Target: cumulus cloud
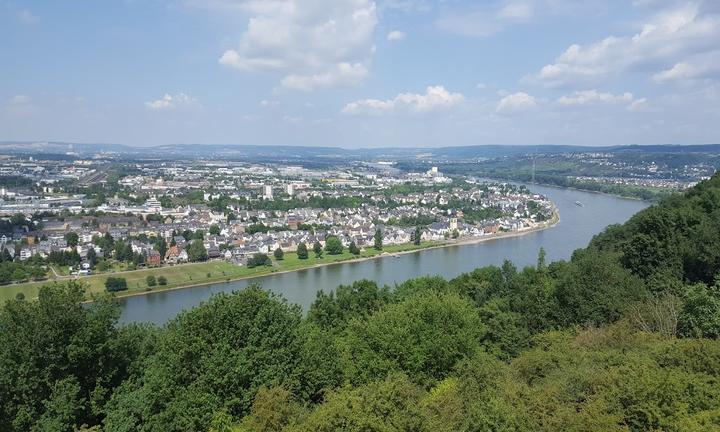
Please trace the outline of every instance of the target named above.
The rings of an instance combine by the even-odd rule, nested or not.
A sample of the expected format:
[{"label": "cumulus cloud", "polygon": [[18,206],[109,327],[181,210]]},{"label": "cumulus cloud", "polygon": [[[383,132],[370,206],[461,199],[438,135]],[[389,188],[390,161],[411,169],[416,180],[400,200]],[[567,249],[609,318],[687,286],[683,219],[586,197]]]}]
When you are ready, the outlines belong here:
[{"label": "cumulus cloud", "polygon": [[375,114],[392,112],[402,110],[407,110],[421,112],[425,112],[440,109],[453,107],[463,102],[464,98],[463,94],[450,92],[442,86],[429,86],[424,94],[406,93],[402,93],[391,99],[384,100],[374,99],[364,99],[349,103],[344,108],[342,112],[346,114],[360,114],[364,113]]},{"label": "cumulus cloud", "polygon": [[146,107],[153,110],[172,110],[178,108],[198,106],[198,102],[196,98],[191,97],[184,93],[179,93],[174,95],[166,94],[161,98],[153,101],[144,102]]},{"label": "cumulus cloud", "polygon": [[246,0],[231,3],[251,16],[237,48],[226,50],[219,59],[219,63],[243,71],[277,71],[284,74],[280,85],[291,89],[304,90],[356,83],[365,77],[372,52],[372,38],[378,21],[375,3],[370,0],[335,0],[331,2],[319,0],[278,0],[256,1]]},{"label": "cumulus cloud", "polygon": [[508,114],[526,111],[537,106],[537,102],[534,97],[524,92],[517,92],[503,97],[496,106],[496,112],[502,114]]},{"label": "cumulus cloud", "polygon": [[[531,79],[548,86],[560,86],[569,85],[579,82],[601,80],[611,75],[634,70],[653,68],[659,65],[674,65],[697,53],[717,49],[717,42],[720,38],[720,15],[706,12],[697,4],[690,4],[682,7],[662,11],[642,27],[639,32],[631,36],[612,36],[588,45],[573,44],[552,63],[545,66]],[[661,81],[664,76],[658,76]]]},{"label": "cumulus cloud", "polygon": [[404,32],[396,30],[395,30],[388,33],[387,38],[388,41],[399,41],[405,39],[406,35]]}]

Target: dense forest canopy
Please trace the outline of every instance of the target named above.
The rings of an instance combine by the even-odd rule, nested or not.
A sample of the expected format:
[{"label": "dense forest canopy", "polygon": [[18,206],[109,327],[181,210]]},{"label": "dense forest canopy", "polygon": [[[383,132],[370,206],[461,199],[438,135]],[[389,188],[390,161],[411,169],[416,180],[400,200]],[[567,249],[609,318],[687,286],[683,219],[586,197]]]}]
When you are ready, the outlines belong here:
[{"label": "dense forest canopy", "polygon": [[518,269],[508,260],[501,267],[484,267],[450,280],[439,277],[415,278],[390,289],[365,280],[319,294],[307,313],[259,287],[216,296],[203,305],[183,313],[162,328],[117,325],[118,309],[109,298],[82,306],[82,285],[72,284],[43,287],[37,302],[20,299],[8,302],[0,314],[0,431],[55,431],[100,430],[108,432],[153,431],[699,431],[720,430],[720,225],[720,175],[681,195],[673,196],[636,215],[624,225],[612,226],[594,238],[588,248],[576,251],[569,261],[546,263],[542,249],[535,266]]}]

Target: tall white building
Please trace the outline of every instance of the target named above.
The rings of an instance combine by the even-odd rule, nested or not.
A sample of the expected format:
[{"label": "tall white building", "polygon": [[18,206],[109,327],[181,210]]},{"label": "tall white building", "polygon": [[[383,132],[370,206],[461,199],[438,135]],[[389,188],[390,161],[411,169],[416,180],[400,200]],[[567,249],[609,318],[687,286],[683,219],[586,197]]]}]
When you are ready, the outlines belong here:
[{"label": "tall white building", "polygon": [[263,196],[264,198],[269,200],[273,200],[273,195],[272,186],[268,185],[264,185],[263,188]]},{"label": "tall white building", "polygon": [[289,196],[293,196],[294,194],[294,185],[291,183],[290,183],[286,185],[286,191]]}]

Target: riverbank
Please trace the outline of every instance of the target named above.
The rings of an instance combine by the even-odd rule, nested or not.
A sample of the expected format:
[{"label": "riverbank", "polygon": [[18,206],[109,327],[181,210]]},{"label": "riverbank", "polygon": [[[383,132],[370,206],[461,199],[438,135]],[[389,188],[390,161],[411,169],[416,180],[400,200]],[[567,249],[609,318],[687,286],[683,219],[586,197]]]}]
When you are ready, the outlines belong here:
[{"label": "riverbank", "polygon": [[[239,266],[223,261],[213,261],[101,274],[71,279],[25,283],[0,287],[0,302],[14,298],[21,292],[27,299],[36,299],[40,286],[72,280],[81,281],[87,285],[86,294],[89,302],[98,296],[107,295],[104,284],[108,276],[126,278],[128,290],[116,293],[115,297],[128,297],[208,285],[241,280],[351,262],[357,262],[418,252],[425,250],[478,243],[487,241],[520,236],[553,227],[560,221],[559,212],[555,211],[552,219],[535,227],[516,231],[505,232],[479,237],[472,237],[440,241],[423,242],[419,245],[410,244],[386,245],[381,252],[371,248],[364,249],[359,256],[352,255],[346,250],[340,255],[324,255],[320,258],[315,258],[311,251],[309,258],[301,261],[295,252],[286,252],[284,260],[273,260],[273,266],[265,266],[250,268]],[[156,281],[162,276],[167,280],[167,285],[148,286],[147,281],[148,276],[154,277]]]},{"label": "riverbank", "polygon": [[[626,186],[624,189],[635,193],[631,194],[599,190],[591,187],[590,185],[595,185],[596,183],[585,182],[573,185],[559,185],[551,182],[535,181],[504,177],[495,177],[479,176],[480,179],[497,182],[507,182],[517,184],[529,185],[571,190],[624,199],[640,201],[650,203],[655,203],[666,197],[676,193],[681,192],[680,190],[655,187]],[[638,194],[645,195],[645,193],[650,194],[650,197],[637,196]],[[588,187],[583,187],[583,185],[588,185]],[[607,185],[606,186],[611,187],[614,185]]]},{"label": "riverbank", "polygon": [[585,188],[577,185],[573,186],[563,186],[550,183],[538,182],[533,182],[529,181],[525,182],[518,180],[504,180],[519,183],[524,183],[530,185],[534,185],[579,191],[613,197],[640,201],[650,203],[655,203],[672,194],[682,192],[677,190],[643,187],[635,187],[631,189],[638,192],[637,193],[647,192],[653,196],[646,198],[635,195],[611,192],[593,189],[589,187]]}]

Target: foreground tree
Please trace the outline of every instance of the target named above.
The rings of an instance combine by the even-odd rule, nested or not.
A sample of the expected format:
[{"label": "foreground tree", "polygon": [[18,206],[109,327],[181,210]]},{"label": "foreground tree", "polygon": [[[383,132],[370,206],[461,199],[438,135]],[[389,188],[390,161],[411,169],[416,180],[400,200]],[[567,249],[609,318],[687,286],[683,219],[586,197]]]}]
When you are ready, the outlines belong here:
[{"label": "foreground tree", "polygon": [[44,431],[72,432],[82,424],[91,426],[100,424],[106,404],[115,388],[138,366],[149,333],[141,327],[133,326],[118,328],[119,309],[109,301],[97,301],[90,305],[84,305],[84,285],[71,281],[64,284],[47,285],[40,289],[37,301],[16,300],[7,302],[0,313],[0,426],[0,430],[9,432]]},{"label": "foreground tree", "polygon": [[217,295],[208,302],[179,316],[169,323],[159,342],[157,353],[149,359],[137,378],[127,383],[113,397],[105,424],[105,432],[137,430],[150,431],[207,431],[217,412],[225,411],[236,420],[248,414],[258,389],[275,384],[288,384],[292,382],[298,356],[298,329],[301,319],[301,311],[298,306],[293,306],[256,286],[252,286],[240,292]]},{"label": "foreground tree", "polygon": [[452,370],[456,362],[473,354],[479,347],[478,341],[485,335],[486,330],[472,304],[454,294],[439,294],[435,292],[425,292],[396,304],[392,304],[374,314],[367,319],[353,319],[348,326],[347,335],[342,344],[345,351],[343,358],[347,378],[354,383],[362,383],[382,378],[392,371],[402,371],[418,384],[431,384],[446,377]]}]

